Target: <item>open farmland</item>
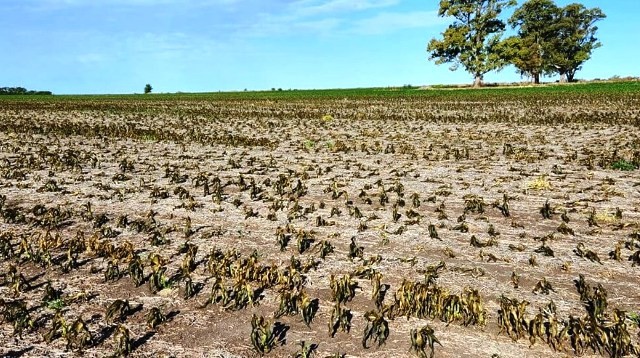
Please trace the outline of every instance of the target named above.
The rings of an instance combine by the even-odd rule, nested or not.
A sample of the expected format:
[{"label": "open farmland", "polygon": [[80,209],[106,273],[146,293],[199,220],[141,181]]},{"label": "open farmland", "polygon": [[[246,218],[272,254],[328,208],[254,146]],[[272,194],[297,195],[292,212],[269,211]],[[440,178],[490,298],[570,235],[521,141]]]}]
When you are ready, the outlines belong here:
[{"label": "open farmland", "polygon": [[140,356],[260,356],[260,348],[270,357],[313,356],[411,357],[432,355],[429,342],[435,336],[436,357],[636,356],[640,354],[640,184],[640,86],[639,82],[519,89],[298,91],[193,95],[7,97],[0,100],[0,354],[15,356],[102,356],[110,354]]}]

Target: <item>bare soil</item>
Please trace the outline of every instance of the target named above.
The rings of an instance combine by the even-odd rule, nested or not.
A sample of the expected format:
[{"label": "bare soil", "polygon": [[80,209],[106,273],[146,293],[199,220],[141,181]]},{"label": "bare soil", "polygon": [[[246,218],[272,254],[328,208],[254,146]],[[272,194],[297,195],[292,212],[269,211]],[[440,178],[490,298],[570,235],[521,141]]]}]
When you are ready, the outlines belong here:
[{"label": "bare soil", "polygon": [[[105,282],[104,273],[110,260],[88,251],[79,252],[78,266],[64,274],[60,264],[66,257],[65,244],[50,249],[54,263],[44,267],[24,257],[0,258],[0,295],[6,301],[25,300],[34,324],[19,337],[6,319],[0,325],[0,354],[13,357],[76,356],[61,337],[47,344],[42,337],[50,329],[54,311],[41,301],[47,280],[67,298],[84,291],[90,299],[66,304],[61,312],[68,323],[79,317],[86,321],[94,342],[81,353],[86,357],[110,355],[115,351],[114,325],[105,321],[106,308],[116,299],[127,299],[134,310],[122,323],[130,331],[134,357],[258,357],[250,341],[252,314],[261,315],[286,327],[285,335],[268,357],[295,356],[301,341],[317,344],[314,356],[323,357],[337,353],[352,357],[411,357],[409,331],[430,324],[441,344],[435,346],[436,357],[561,357],[575,355],[568,341],[557,352],[540,339],[532,345],[527,337],[513,342],[497,325],[500,296],[528,301],[530,318],[553,300],[560,318],[587,316],[574,283],[580,273],[592,287],[601,284],[608,294],[608,309],[640,314],[640,267],[628,258],[639,249],[623,247],[640,229],[640,177],[637,171],[612,170],[611,163],[620,158],[631,161],[640,144],[639,130],[628,119],[639,117],[638,102],[588,98],[533,103],[450,100],[429,102],[419,99],[295,101],[151,101],[136,103],[103,102],[58,104],[0,103],[0,194],[6,198],[1,211],[16,209],[27,217],[22,222],[9,219],[6,213],[0,223],[0,234],[11,233],[13,250],[18,253],[22,237],[36,247],[41,234],[59,235],[64,244],[81,233],[87,239],[94,236],[118,246],[130,241],[145,262],[145,274],[151,273],[149,255],[156,252],[166,259],[169,277],[177,273],[185,255],[178,251],[185,241],[198,246],[197,266],[190,277],[203,286],[193,298],[182,298],[183,282],[178,279],[168,288],[153,294],[146,283],[136,288],[126,271],[127,263],[120,260],[121,279]],[[351,331],[330,337],[328,327],[332,308],[330,276],[347,274],[364,265],[362,259],[349,259],[350,238],[364,248],[364,260],[379,255],[382,260],[370,265],[390,287],[384,302],[393,306],[395,293],[403,280],[422,281],[426,267],[445,262],[436,284],[455,294],[468,287],[478,290],[487,313],[486,326],[448,324],[438,319],[390,318],[387,344],[364,349],[362,343],[366,311],[375,310],[370,279],[356,278],[359,287],[353,300],[345,304],[353,314]],[[287,267],[292,256],[318,264],[305,274],[304,290],[310,297],[319,299],[319,310],[308,328],[300,315],[273,318],[280,300],[277,286],[260,291],[255,304],[240,310],[225,309],[218,304],[205,305],[213,284],[206,257],[215,247],[224,251],[236,248],[244,258],[256,251],[260,264]],[[314,233],[313,247],[300,255],[294,237],[283,252],[276,241],[276,229],[287,225]],[[145,221],[150,212],[166,243],[153,246],[149,234],[115,224],[119,216]],[[70,213],[61,222],[49,225],[36,223],[35,205]],[[216,177],[223,184],[220,203],[195,182],[199,174],[211,184]],[[159,307],[170,319],[151,330],[145,317],[151,307]],[[28,286],[14,294],[8,272],[12,264],[28,280]],[[484,212],[463,212],[470,194],[484,201]],[[322,261],[314,245],[325,239],[336,248]],[[578,243],[597,254],[601,264],[575,254]],[[629,319],[627,326],[634,346],[640,347],[640,329]],[[548,294],[534,293],[534,287],[544,277],[555,289]],[[497,245],[479,249],[469,244],[473,235],[482,243],[494,237]],[[552,257],[535,252],[544,242],[555,252]],[[497,209],[506,195],[509,199],[509,217]],[[565,213],[573,234],[559,232]],[[545,220],[539,211],[548,200],[552,216]],[[620,262],[609,257],[619,242],[622,246]],[[273,183],[284,177],[285,188],[279,195]],[[434,224],[440,239],[431,238],[427,227]],[[521,275],[518,289],[511,282],[512,272]],[[96,226],[95,218],[104,213],[109,221]],[[360,219],[348,214],[354,206],[363,214]],[[468,227],[468,233],[453,229],[463,221]],[[299,181],[305,188],[303,195],[294,194]],[[117,232],[113,238],[103,235],[107,227]],[[416,192],[421,205],[414,207],[411,197]],[[602,356],[588,348],[583,356]],[[388,196],[388,203],[379,203],[382,191]],[[407,217],[409,210],[419,214],[418,220]],[[153,194],[155,190],[168,192],[165,198]],[[250,182],[260,193],[252,197]],[[189,194],[180,199],[178,187]],[[328,223],[318,227],[318,216]],[[270,208],[281,200],[282,209]],[[509,249],[522,244],[522,252]],[[400,218],[393,220],[394,205]]]}]

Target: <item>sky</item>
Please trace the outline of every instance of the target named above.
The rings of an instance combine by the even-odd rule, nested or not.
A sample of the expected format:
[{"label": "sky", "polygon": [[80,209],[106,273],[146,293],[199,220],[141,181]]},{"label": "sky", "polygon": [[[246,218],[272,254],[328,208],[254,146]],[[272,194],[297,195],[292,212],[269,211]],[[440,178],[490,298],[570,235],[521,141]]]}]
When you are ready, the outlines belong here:
[{"label": "sky", "polygon": [[[427,58],[426,46],[430,39],[440,35],[453,20],[437,16],[439,0],[0,0],[0,21],[5,29],[0,39],[0,87],[19,86],[35,90],[50,90],[57,94],[140,93],[148,82],[158,92],[206,92],[240,90],[339,88],[471,83],[473,77],[462,69],[451,72],[447,64],[438,66]],[[639,0],[581,0],[586,7],[600,7],[608,17],[598,24],[598,34],[603,46],[596,50],[576,77],[587,79],[621,76],[640,76],[640,41]],[[485,81],[509,82],[522,80],[510,66],[498,73],[486,74]],[[557,5],[565,5],[576,0],[556,0]]]}]

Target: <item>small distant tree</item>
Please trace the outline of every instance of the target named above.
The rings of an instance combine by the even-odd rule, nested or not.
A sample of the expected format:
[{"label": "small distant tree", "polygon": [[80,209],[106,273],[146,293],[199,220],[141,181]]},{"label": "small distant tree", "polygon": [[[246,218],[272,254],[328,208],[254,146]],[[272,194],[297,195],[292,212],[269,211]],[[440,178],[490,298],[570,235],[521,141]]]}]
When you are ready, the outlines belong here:
[{"label": "small distant tree", "polygon": [[147,94],[151,93],[153,89],[151,85],[150,84],[146,84],[144,89],[144,93]]},{"label": "small distant tree", "polygon": [[43,91],[27,90],[26,88],[22,87],[0,87],[0,95],[52,95],[52,91]]}]

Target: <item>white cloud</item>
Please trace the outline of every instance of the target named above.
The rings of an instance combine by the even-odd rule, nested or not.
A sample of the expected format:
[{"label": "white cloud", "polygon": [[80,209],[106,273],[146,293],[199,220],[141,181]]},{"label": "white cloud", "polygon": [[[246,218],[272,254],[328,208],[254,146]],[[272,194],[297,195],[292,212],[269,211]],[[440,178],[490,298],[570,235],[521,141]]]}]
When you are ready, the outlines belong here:
[{"label": "white cloud", "polygon": [[134,63],[138,63],[143,67],[148,64],[165,62],[172,63],[189,63],[201,59],[212,58],[222,53],[230,53],[241,51],[245,43],[237,42],[232,44],[209,38],[177,32],[169,33],[125,33],[113,36],[79,33],[66,35],[65,44],[85,43],[89,45],[71,48],[65,53],[56,55],[66,62],[72,62],[82,65],[97,65],[107,63],[119,63],[129,67]]},{"label": "white cloud", "polygon": [[[198,35],[221,42],[228,42],[255,37],[313,35],[320,36],[367,35],[384,34],[412,28],[422,28],[445,23],[446,19],[438,17],[436,11],[399,12],[401,1],[397,0],[22,0],[25,6],[38,6],[40,10],[63,9],[73,7],[99,7],[122,8],[141,7],[146,14],[147,8],[157,8],[150,14],[163,12],[163,16],[170,16],[171,12],[180,9],[180,16],[187,14],[203,14],[193,16],[198,19],[195,24],[206,31]],[[162,48],[167,44],[146,38],[147,43],[152,43]],[[174,37],[170,43],[188,43],[189,39],[178,39]],[[205,14],[211,14],[214,20],[205,26]],[[168,52],[185,50],[183,49],[164,49]],[[186,29],[191,37],[195,34],[192,30]]]},{"label": "white cloud", "polygon": [[352,29],[353,32],[361,34],[379,34],[388,33],[411,28],[424,28],[447,23],[448,20],[438,16],[437,11],[417,11],[413,12],[406,12],[402,13],[396,12],[386,12],[380,13],[372,17],[363,19],[356,21]]},{"label": "white cloud", "polygon": [[351,21],[350,17],[357,13],[361,13],[370,10],[391,7],[398,4],[400,0],[296,0],[275,11],[271,10],[258,14],[255,20],[251,25],[243,29],[245,35],[260,37],[285,34],[313,33],[319,35],[326,35],[344,33],[346,28]]},{"label": "white cloud", "polygon": [[296,16],[310,16],[324,14],[330,14],[342,12],[354,12],[377,8],[389,7],[398,4],[400,0],[325,0],[321,1],[315,0],[301,0],[293,3],[290,7]]},{"label": "white cloud", "polygon": [[352,20],[347,16],[338,16],[332,17],[284,15],[263,14],[250,28],[246,29],[246,33],[255,36],[268,36],[280,34],[287,34],[312,33],[323,35],[357,34],[362,35],[380,35],[410,29],[426,28],[446,24],[448,20],[438,16],[437,11],[414,11],[412,12],[382,12],[363,18]]},{"label": "white cloud", "polygon": [[77,57],[77,62],[81,64],[94,64],[104,62],[109,58],[103,54],[99,53],[85,53],[78,56]]},{"label": "white cloud", "polygon": [[295,29],[314,32],[319,33],[327,33],[338,28],[342,22],[342,20],[337,18],[326,18],[324,19],[315,20],[307,21],[302,21],[294,24]]},{"label": "white cloud", "polygon": [[338,30],[345,20],[339,18],[331,17],[298,18],[288,15],[282,15],[262,14],[255,22],[242,31],[243,34],[252,37],[261,37],[277,35],[298,34],[307,34],[311,33],[321,35],[327,35]]},{"label": "white cloud", "polygon": [[130,7],[137,6],[150,6],[171,5],[171,4],[183,6],[219,6],[217,5],[227,6],[238,3],[243,0],[24,0],[21,4],[31,9],[41,11],[63,9],[73,7],[89,7],[112,6],[126,6]]}]

